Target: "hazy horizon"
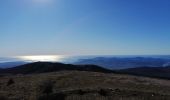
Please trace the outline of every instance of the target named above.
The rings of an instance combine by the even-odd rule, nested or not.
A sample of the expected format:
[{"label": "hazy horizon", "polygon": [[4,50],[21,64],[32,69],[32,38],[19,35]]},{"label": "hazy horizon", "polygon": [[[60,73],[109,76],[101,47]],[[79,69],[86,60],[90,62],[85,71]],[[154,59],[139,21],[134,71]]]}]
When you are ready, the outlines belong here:
[{"label": "hazy horizon", "polygon": [[16,56],[8,57],[10,56],[6,57],[0,57],[0,63],[11,62],[35,62],[39,61],[46,62],[56,62],[71,63],[75,62],[81,59],[91,59],[100,57],[107,58],[134,58],[138,57],[149,58],[157,58],[166,59],[170,59],[170,55],[28,55],[30,56],[26,55],[28,56]]}]

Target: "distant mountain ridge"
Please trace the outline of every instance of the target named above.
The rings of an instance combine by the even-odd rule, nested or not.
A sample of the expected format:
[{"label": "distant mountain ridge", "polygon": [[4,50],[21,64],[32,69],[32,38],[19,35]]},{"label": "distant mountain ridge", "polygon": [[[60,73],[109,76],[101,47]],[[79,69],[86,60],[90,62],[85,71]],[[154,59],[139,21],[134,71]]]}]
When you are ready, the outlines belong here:
[{"label": "distant mountain ridge", "polygon": [[[62,63],[67,63],[76,64],[80,65],[80,64],[84,65],[85,64],[91,64],[95,65],[102,66],[109,69],[122,69],[133,68],[146,66],[151,67],[160,66],[169,66],[170,64],[170,57],[168,56],[121,56],[123,57],[115,56],[84,56],[76,57],[78,56],[74,56],[72,57],[67,57],[63,59]],[[0,61],[0,68],[9,68],[14,67],[28,63],[28,61],[20,60],[22,59],[12,58],[2,58],[1,56]]]},{"label": "distant mountain ridge", "polygon": [[13,62],[1,62],[0,64],[0,68],[10,68],[18,66],[23,65],[29,62],[19,61],[15,61]]},{"label": "distant mountain ridge", "polygon": [[15,67],[12,68],[2,69],[0,71],[1,74],[27,74],[42,73],[49,72],[62,71],[66,70],[67,71],[72,70],[85,71],[100,72],[104,72],[109,73],[114,71],[112,71],[107,69],[94,65],[77,65],[67,64],[59,63],[43,62],[34,62],[36,63],[31,63]]},{"label": "distant mountain ridge", "polygon": [[114,57],[95,57],[97,58],[85,59],[81,59],[74,63],[77,64],[92,64],[105,67],[106,68],[115,70],[113,69],[122,69],[133,68],[146,66],[151,67],[160,66],[158,67],[166,66],[170,65],[170,59],[163,58],[159,58],[145,57],[131,57],[127,58],[129,57],[126,58],[122,57],[124,58]]},{"label": "distant mountain ridge", "polygon": [[15,67],[3,69],[0,69],[0,75],[9,74],[30,74],[45,73],[49,72],[66,71],[87,71],[94,72],[111,73],[125,74],[141,76],[152,77],[159,78],[170,79],[170,66],[164,67],[156,67],[158,66],[152,67],[145,66],[143,67],[129,68],[125,69],[113,70],[106,69],[105,67],[101,67],[96,65],[81,65],[65,64],[61,63],[43,62],[33,62],[35,63],[31,63],[22,65]]},{"label": "distant mountain ridge", "polygon": [[166,66],[168,67],[144,67],[134,68],[130,68],[126,69],[118,70],[118,72],[126,74],[138,75],[139,76],[154,77],[161,78],[170,79],[170,66]]}]

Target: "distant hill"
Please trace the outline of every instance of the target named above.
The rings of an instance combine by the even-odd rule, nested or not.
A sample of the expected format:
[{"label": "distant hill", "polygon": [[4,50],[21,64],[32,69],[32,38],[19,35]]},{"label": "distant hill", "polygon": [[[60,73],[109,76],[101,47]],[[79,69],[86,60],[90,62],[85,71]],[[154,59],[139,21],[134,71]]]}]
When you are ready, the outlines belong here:
[{"label": "distant hill", "polygon": [[15,67],[21,65],[23,65],[29,62],[20,61],[16,61],[14,62],[1,62],[0,64],[0,68],[8,68]]},{"label": "distant hill", "polygon": [[145,66],[151,67],[160,66],[166,66],[170,65],[170,59],[163,58],[159,58],[145,57],[128,57],[130,58],[126,57],[128,58],[114,57],[98,57],[94,58],[86,59],[81,59],[74,63],[77,64],[92,64],[100,66],[104,66],[105,68],[112,69],[120,69],[133,68]]},{"label": "distant hill", "polygon": [[170,79],[170,66],[168,67],[144,67],[134,68],[130,68],[126,69],[118,70],[118,72],[123,73],[135,75],[142,76],[152,77],[163,78]]},{"label": "distant hill", "polygon": [[98,72],[114,72],[112,71],[107,69],[94,65],[75,65],[67,64],[59,63],[43,62],[34,62],[36,63],[31,63],[15,67],[12,68],[2,69],[0,71],[1,74],[27,74],[40,73],[51,72],[69,70],[87,71]]}]

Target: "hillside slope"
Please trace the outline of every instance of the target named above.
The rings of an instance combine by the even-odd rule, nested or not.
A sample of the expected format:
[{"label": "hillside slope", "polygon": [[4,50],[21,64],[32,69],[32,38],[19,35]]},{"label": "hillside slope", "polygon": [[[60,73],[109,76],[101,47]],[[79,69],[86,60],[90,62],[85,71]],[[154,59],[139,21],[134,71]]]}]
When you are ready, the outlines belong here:
[{"label": "hillside slope", "polygon": [[43,62],[34,62],[36,63],[31,63],[15,67],[12,68],[2,69],[0,71],[1,74],[29,74],[38,73],[53,72],[57,71],[70,70],[86,71],[99,72],[107,72],[105,73],[114,72],[112,71],[107,69],[94,65],[75,65],[67,64],[59,63]]},{"label": "hillside slope", "polygon": [[45,73],[29,75],[24,75],[8,76],[0,77],[0,100],[170,100],[170,82],[169,80],[165,80],[149,78],[118,74],[109,74],[96,72],[78,71],[61,71],[59,72]]}]

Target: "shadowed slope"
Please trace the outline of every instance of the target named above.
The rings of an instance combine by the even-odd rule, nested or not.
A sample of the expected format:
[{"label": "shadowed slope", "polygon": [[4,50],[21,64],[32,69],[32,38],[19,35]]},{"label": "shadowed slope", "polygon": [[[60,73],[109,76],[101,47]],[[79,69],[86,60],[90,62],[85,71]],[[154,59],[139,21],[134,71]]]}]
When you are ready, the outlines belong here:
[{"label": "shadowed slope", "polygon": [[112,71],[107,69],[94,65],[77,65],[65,64],[59,63],[43,62],[34,62],[36,63],[32,63],[19,66],[11,68],[5,69],[1,69],[0,72],[2,74],[7,74],[5,73],[12,74],[28,74],[37,73],[52,72],[56,71],[71,70],[85,71],[100,72],[105,72],[109,73],[110,72],[114,72]]}]

